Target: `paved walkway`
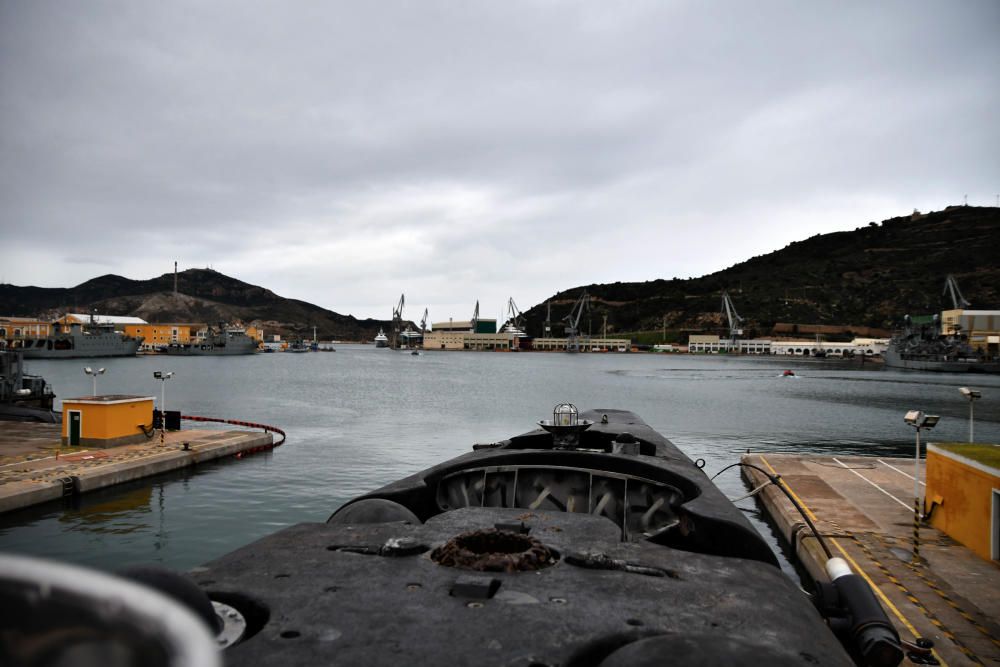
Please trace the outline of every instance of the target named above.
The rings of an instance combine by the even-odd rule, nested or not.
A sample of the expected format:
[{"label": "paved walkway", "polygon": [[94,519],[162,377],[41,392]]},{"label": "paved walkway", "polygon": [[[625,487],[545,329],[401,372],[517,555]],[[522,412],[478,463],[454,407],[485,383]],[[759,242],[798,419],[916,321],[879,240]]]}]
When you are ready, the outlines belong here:
[{"label": "paved walkway", "polygon": [[[745,456],[742,460],[779,475],[804,506],[835,554],[849,561],[853,570],[868,579],[903,639],[930,638],[935,642],[935,656],[945,665],[1000,665],[1000,564],[986,561],[933,527],[920,528],[919,564],[913,562],[913,460],[863,457],[805,457],[770,454]],[[785,538],[797,544],[797,553],[814,577],[826,559],[815,538],[807,533],[801,516],[779,490],[770,485],[759,497]],[[744,467],[745,475],[755,487],[767,480],[763,474]]]},{"label": "paved walkway", "polygon": [[108,448],[73,448],[61,446],[61,425],[12,422],[0,422],[0,512],[7,511],[152,475],[209,460],[248,451],[269,448],[273,442],[271,434],[254,431],[197,429],[166,433],[161,445],[159,432],[145,442]]}]

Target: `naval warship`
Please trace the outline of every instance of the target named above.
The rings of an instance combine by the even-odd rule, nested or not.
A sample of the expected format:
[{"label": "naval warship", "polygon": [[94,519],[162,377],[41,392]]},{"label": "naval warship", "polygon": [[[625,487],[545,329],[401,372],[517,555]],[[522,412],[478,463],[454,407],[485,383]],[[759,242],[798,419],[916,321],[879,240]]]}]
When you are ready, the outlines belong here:
[{"label": "naval warship", "polygon": [[217,329],[209,328],[205,338],[187,343],[172,343],[162,348],[162,352],[171,355],[192,356],[246,355],[256,353],[258,346],[257,341],[247,335],[244,329],[221,327]]},{"label": "naval warship", "polygon": [[32,338],[28,337],[14,341],[8,341],[12,348],[15,344],[23,353],[24,358],[44,358],[48,359],[63,358],[120,357],[135,356],[143,340],[141,337],[134,337],[115,330],[115,324],[108,322],[100,322],[91,314],[90,321],[84,324],[54,324],[55,332],[48,336]]}]

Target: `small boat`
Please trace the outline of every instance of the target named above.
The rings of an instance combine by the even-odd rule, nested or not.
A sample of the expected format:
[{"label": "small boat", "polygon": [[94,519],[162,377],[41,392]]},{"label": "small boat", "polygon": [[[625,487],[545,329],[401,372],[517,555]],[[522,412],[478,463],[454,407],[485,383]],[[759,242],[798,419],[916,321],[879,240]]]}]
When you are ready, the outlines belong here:
[{"label": "small boat", "polygon": [[785,370],[782,374],[783,377],[795,377],[795,373],[791,370]]},{"label": "small boat", "polygon": [[288,346],[285,351],[295,353],[305,353],[311,351],[311,347],[304,342],[305,341],[299,340],[295,341]]}]

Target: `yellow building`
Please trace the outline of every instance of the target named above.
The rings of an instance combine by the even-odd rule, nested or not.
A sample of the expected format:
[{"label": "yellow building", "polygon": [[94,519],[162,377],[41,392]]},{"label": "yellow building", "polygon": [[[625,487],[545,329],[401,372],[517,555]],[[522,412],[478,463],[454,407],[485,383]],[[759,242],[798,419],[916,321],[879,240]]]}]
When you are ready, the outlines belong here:
[{"label": "yellow building", "polygon": [[1000,561],[1000,445],[987,445],[939,444],[928,445],[926,465],[926,489],[927,507],[931,509],[930,523],[987,560]]},{"label": "yellow building", "polygon": [[37,338],[49,336],[51,332],[51,326],[49,322],[32,318],[18,317],[2,317],[0,320],[0,340],[23,338]]},{"label": "yellow building", "polygon": [[124,334],[135,337],[141,337],[143,341],[142,348],[148,350],[175,343],[190,343],[192,325],[188,324],[131,324],[124,327]]},{"label": "yellow building", "polygon": [[146,432],[152,430],[154,398],[123,395],[103,395],[64,399],[63,405],[62,444],[71,446],[110,447],[147,441]]},{"label": "yellow building", "polygon": [[262,326],[254,325],[250,325],[246,327],[245,332],[247,336],[253,338],[259,343],[263,343],[264,339],[264,330]]}]

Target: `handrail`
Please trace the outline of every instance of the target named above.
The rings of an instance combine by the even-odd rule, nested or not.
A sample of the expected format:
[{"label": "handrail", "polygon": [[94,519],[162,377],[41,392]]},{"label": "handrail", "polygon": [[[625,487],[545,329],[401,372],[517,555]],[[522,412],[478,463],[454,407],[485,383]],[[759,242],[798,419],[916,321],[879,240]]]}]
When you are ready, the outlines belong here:
[{"label": "handrail", "polygon": [[187,415],[181,415],[180,419],[191,421],[211,422],[228,424],[261,429],[267,432],[277,433],[281,436],[281,440],[271,445],[271,448],[279,446],[285,442],[287,436],[283,430],[277,427],[263,424],[250,422],[239,420],[234,420],[210,417]]}]

